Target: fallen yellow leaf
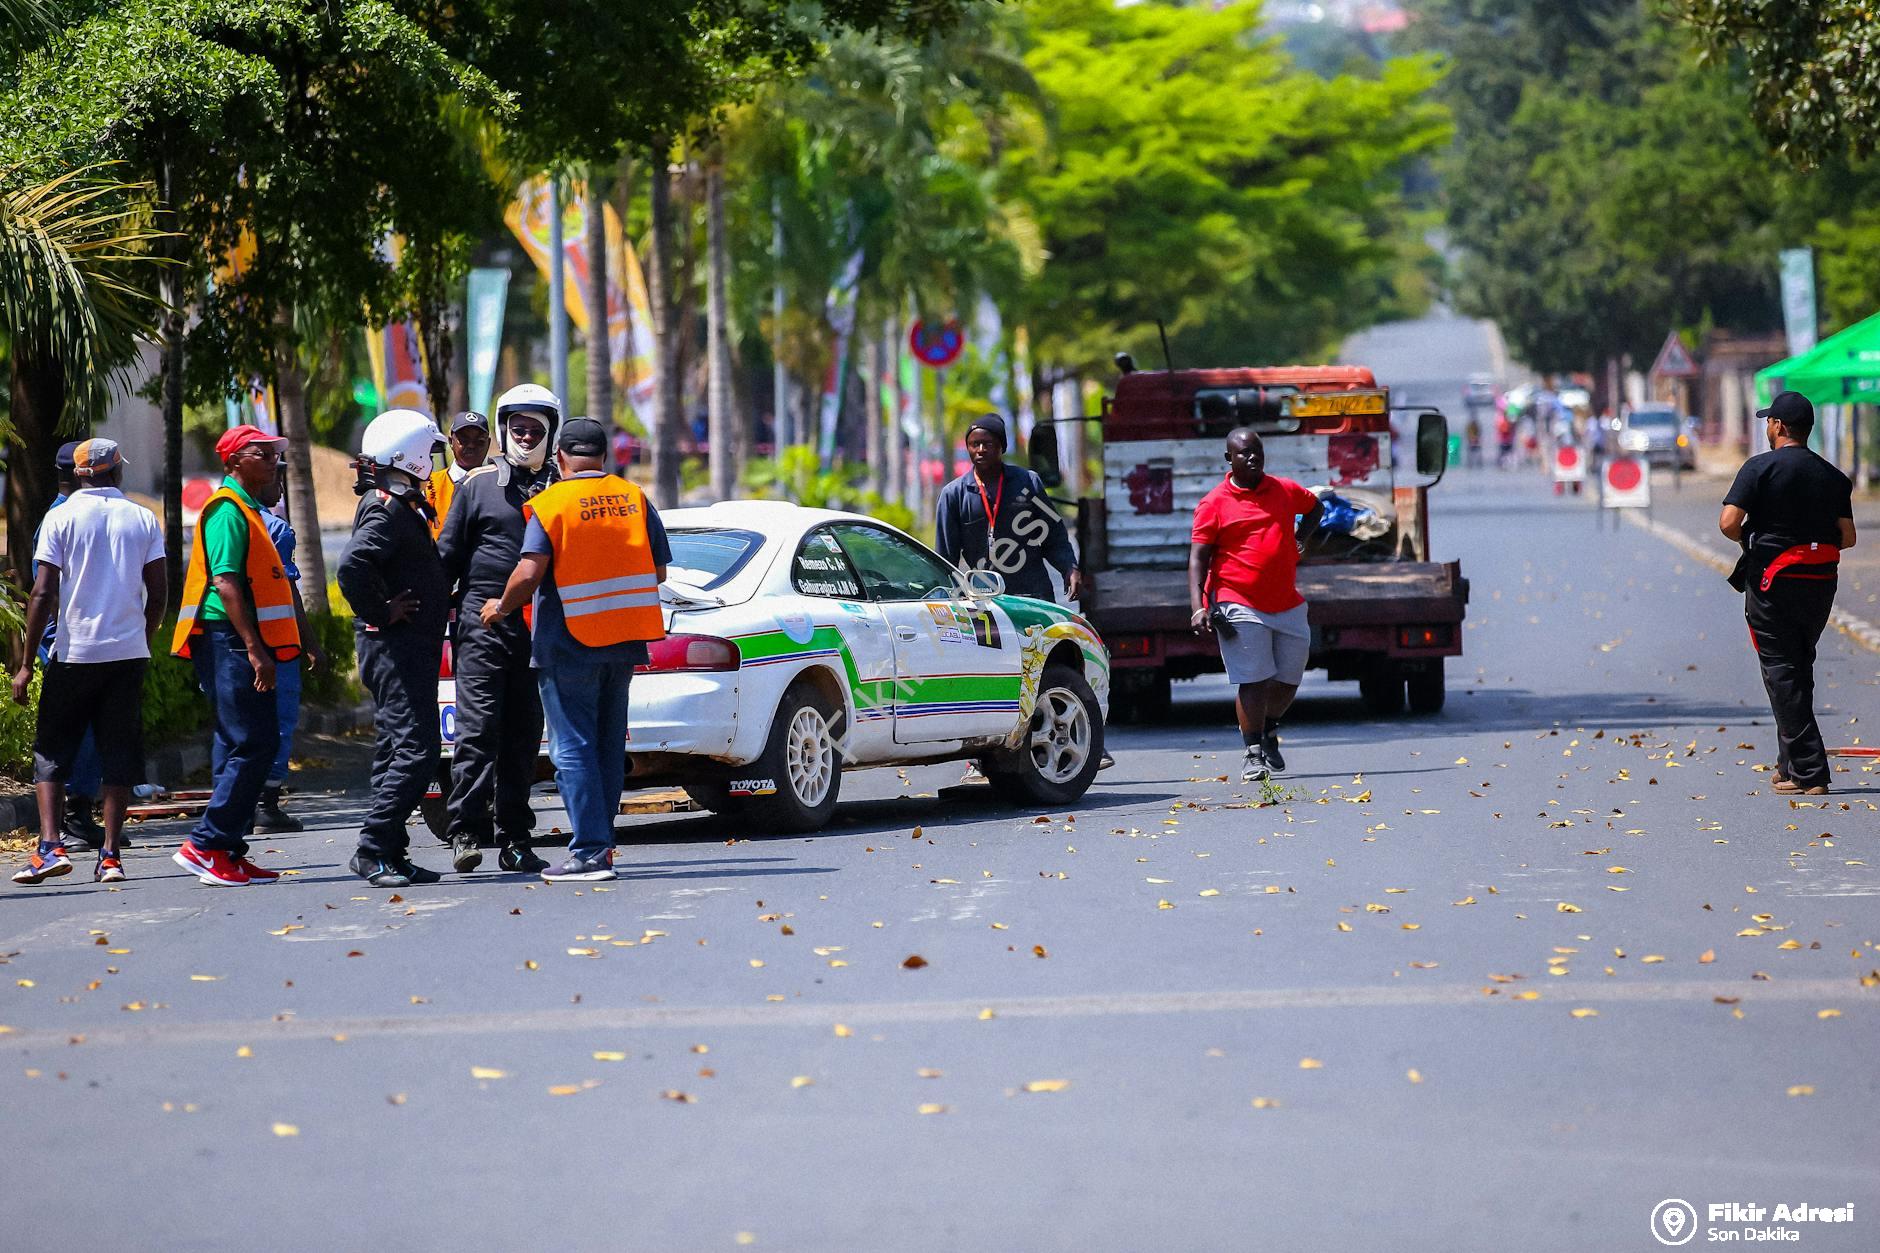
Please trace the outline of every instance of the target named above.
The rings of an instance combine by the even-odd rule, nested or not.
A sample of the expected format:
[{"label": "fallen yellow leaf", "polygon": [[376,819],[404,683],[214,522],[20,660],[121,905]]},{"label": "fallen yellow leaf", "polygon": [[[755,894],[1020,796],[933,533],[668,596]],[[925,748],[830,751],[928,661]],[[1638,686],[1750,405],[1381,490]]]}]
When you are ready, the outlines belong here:
[{"label": "fallen yellow leaf", "polygon": [[1598,1011],[1592,1008],[1582,1007],[1571,1009],[1571,1016],[1575,1018],[1588,1018],[1598,1016]]},{"label": "fallen yellow leaf", "polygon": [[1815,1092],[1815,1088],[1811,1085],[1792,1085],[1786,1091],[1786,1095],[1791,1097],[1812,1096]]},{"label": "fallen yellow leaf", "polygon": [[1028,1093],[1054,1093],[1063,1091],[1070,1086],[1070,1081],[1061,1079],[1048,1079],[1031,1081],[1024,1084],[1023,1090]]},{"label": "fallen yellow leaf", "polygon": [[1323,1068],[1323,1062],[1315,1058],[1307,1057],[1300,1060],[1299,1065],[1299,1069],[1318,1069]]},{"label": "fallen yellow leaf", "polygon": [[507,1072],[501,1069],[477,1066],[473,1066],[471,1070],[472,1078],[480,1080],[498,1080],[508,1077]]},{"label": "fallen yellow leaf", "polygon": [[281,1122],[272,1123],[273,1134],[278,1137],[285,1138],[297,1137],[300,1133],[297,1125]]},{"label": "fallen yellow leaf", "polygon": [[614,1051],[597,1051],[592,1053],[593,1059],[597,1061],[612,1062],[618,1062],[625,1061],[627,1056],[624,1052]]},{"label": "fallen yellow leaf", "polygon": [[793,1076],[791,1083],[792,1089],[798,1089],[813,1085],[814,1081],[810,1076],[803,1075]]}]

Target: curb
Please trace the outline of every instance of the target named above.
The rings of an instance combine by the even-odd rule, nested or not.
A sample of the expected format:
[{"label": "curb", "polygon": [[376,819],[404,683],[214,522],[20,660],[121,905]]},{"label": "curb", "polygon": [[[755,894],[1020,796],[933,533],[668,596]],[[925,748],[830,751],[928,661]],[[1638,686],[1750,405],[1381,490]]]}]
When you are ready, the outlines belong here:
[{"label": "curb", "polygon": [[[147,775],[153,779],[181,781],[210,763],[210,753],[207,743],[209,731],[188,740],[166,744],[146,752]],[[338,735],[371,728],[373,724],[373,707],[368,701],[355,706],[342,708],[308,708],[303,710],[298,729],[300,733]],[[22,828],[35,832],[40,828],[36,795],[28,794],[0,798],[0,831]]]},{"label": "curb", "polygon": [[[1645,530],[1690,557],[1725,575],[1731,572],[1734,566],[1695,538],[1680,530],[1658,521],[1640,516],[1631,511],[1623,511],[1624,519]],[[1836,607],[1831,611],[1830,623],[1855,642],[1876,652],[1880,652],[1880,626]]]}]

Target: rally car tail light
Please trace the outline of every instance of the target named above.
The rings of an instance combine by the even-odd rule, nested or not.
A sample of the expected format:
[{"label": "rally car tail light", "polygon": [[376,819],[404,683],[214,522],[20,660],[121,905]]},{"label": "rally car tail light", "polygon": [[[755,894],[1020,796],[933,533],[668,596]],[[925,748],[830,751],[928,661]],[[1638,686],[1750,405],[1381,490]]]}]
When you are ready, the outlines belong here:
[{"label": "rally car tail light", "polygon": [[649,662],[645,669],[652,672],[725,672],[739,669],[741,656],[737,646],[731,641],[720,637],[692,634],[672,634],[648,644]]},{"label": "rally car tail light", "polygon": [[443,644],[438,679],[450,679],[454,677],[454,665],[451,641],[447,638]]}]

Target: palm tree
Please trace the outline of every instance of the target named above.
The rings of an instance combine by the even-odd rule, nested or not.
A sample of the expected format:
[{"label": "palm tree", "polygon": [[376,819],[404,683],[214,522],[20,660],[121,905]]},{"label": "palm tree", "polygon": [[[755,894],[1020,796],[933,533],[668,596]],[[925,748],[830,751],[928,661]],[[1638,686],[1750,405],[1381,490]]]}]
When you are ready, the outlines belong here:
[{"label": "palm tree", "polygon": [[8,559],[16,575],[30,567],[31,538],[54,494],[53,455],[59,433],[80,430],[104,411],[140,338],[152,335],[163,308],[151,281],[162,260],[153,247],[168,235],[152,224],[150,183],[115,181],[104,166],[87,166],[42,179],[24,177],[19,169],[0,171],[0,326],[5,328],[11,372],[7,499]]}]

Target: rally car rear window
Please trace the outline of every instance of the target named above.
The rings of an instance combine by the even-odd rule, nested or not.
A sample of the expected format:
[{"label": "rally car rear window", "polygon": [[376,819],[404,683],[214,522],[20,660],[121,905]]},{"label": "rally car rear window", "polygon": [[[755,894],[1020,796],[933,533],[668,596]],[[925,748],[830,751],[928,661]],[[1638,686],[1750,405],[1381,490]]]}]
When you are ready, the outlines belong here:
[{"label": "rally car rear window", "polygon": [[672,554],[668,575],[702,590],[711,590],[733,579],[762,547],[764,537],[756,531],[727,528],[674,529],[667,534]]}]

